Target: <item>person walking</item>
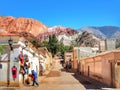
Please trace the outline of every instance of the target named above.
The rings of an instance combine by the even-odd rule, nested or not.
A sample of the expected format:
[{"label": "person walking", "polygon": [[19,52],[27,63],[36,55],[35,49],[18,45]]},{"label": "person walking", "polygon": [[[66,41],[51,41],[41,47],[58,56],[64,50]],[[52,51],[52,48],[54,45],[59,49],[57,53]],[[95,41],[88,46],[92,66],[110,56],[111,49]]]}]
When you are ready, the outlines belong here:
[{"label": "person walking", "polygon": [[66,70],[68,73],[69,69],[69,64],[67,60],[66,65]]},{"label": "person walking", "polygon": [[34,86],[35,83],[37,86],[39,86],[39,83],[37,81],[37,77],[38,77],[36,72],[33,70],[32,71],[33,78],[33,82],[32,86]]}]

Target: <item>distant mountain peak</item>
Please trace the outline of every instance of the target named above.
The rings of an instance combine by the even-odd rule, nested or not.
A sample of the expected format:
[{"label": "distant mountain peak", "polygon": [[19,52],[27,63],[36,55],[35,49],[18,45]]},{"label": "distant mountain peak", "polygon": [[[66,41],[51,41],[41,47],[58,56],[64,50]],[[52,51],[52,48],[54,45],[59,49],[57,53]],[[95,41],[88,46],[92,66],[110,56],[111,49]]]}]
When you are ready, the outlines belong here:
[{"label": "distant mountain peak", "polygon": [[99,30],[99,29],[92,27],[86,27],[82,28],[79,30],[83,32],[86,31],[95,35],[99,37],[100,38],[106,39],[105,38],[107,37],[100,31]]},{"label": "distant mountain peak", "polygon": [[[116,35],[120,34],[116,32],[120,31],[120,27],[114,26],[102,26],[98,27],[94,26],[86,26],[88,27],[84,27],[79,30],[84,31],[86,31],[90,33],[92,33],[99,37],[100,38],[104,39],[109,38],[113,38],[113,35],[115,39],[117,37],[114,35]],[[117,34],[115,34],[115,33],[116,33]]]}]

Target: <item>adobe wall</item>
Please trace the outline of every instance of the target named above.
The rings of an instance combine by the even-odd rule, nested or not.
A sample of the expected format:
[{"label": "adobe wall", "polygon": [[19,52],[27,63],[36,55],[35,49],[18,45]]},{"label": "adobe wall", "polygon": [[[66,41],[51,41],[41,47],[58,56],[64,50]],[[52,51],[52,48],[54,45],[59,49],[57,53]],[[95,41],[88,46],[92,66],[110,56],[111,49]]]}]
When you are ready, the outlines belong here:
[{"label": "adobe wall", "polygon": [[[107,53],[109,54],[99,55],[94,57],[88,58],[85,59],[80,61],[82,70],[81,72],[85,73],[83,74],[97,80],[109,85],[111,85],[111,81],[112,83],[111,78],[111,62],[110,64],[109,60],[113,60],[114,58],[114,53]],[[84,66],[84,70],[83,68]]]},{"label": "adobe wall", "polygon": [[107,84],[110,85],[111,85],[112,81],[112,75],[111,71],[112,73],[111,69],[112,69],[111,65],[110,60],[114,60],[114,53],[109,53],[101,56],[102,58],[102,68],[101,66],[102,70],[102,74],[103,80],[102,82]]},{"label": "adobe wall", "polygon": [[73,50],[73,69],[76,70],[78,69],[78,62],[76,50]]}]

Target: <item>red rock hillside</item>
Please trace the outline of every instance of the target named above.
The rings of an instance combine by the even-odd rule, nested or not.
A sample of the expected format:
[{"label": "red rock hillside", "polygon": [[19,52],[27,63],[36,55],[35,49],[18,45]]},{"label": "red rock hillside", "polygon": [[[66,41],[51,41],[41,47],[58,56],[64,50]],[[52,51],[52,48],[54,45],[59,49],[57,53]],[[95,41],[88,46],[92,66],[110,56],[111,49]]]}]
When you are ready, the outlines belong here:
[{"label": "red rock hillside", "polygon": [[41,33],[37,36],[37,39],[42,42],[43,41],[49,37],[49,36],[54,35],[58,36],[61,35],[71,36],[79,32],[75,30],[73,30],[73,29],[60,26],[56,26],[48,28],[45,32]]},{"label": "red rock hillside", "polygon": [[39,21],[28,18],[24,18],[20,17],[21,18],[15,18],[11,16],[6,16],[8,17],[0,17],[0,29],[3,29],[7,31],[8,32],[16,32],[20,33],[23,32],[27,32],[33,34],[35,36],[36,36],[42,32],[43,32],[48,28],[46,26],[39,22]]}]

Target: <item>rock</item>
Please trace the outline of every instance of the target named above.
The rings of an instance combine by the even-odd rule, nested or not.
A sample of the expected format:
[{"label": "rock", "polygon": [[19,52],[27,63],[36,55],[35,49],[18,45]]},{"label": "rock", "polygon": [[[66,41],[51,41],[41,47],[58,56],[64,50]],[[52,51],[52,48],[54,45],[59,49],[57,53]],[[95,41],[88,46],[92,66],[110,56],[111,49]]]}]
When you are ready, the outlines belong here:
[{"label": "rock", "polygon": [[73,30],[73,29],[60,26],[56,26],[48,28],[45,32],[41,33],[37,36],[37,39],[42,42],[43,41],[49,37],[49,36],[54,35],[59,36],[60,35],[64,35],[68,36],[68,37],[73,35],[79,32],[75,30]]},{"label": "rock", "polygon": [[11,16],[6,16],[8,17],[0,17],[0,29],[3,29],[7,31],[8,32],[19,32],[19,33],[23,32],[27,32],[33,34],[35,36],[36,36],[42,32],[43,32],[48,28],[40,22],[39,21],[28,18],[22,18],[24,17],[16,18],[15,18]]}]

